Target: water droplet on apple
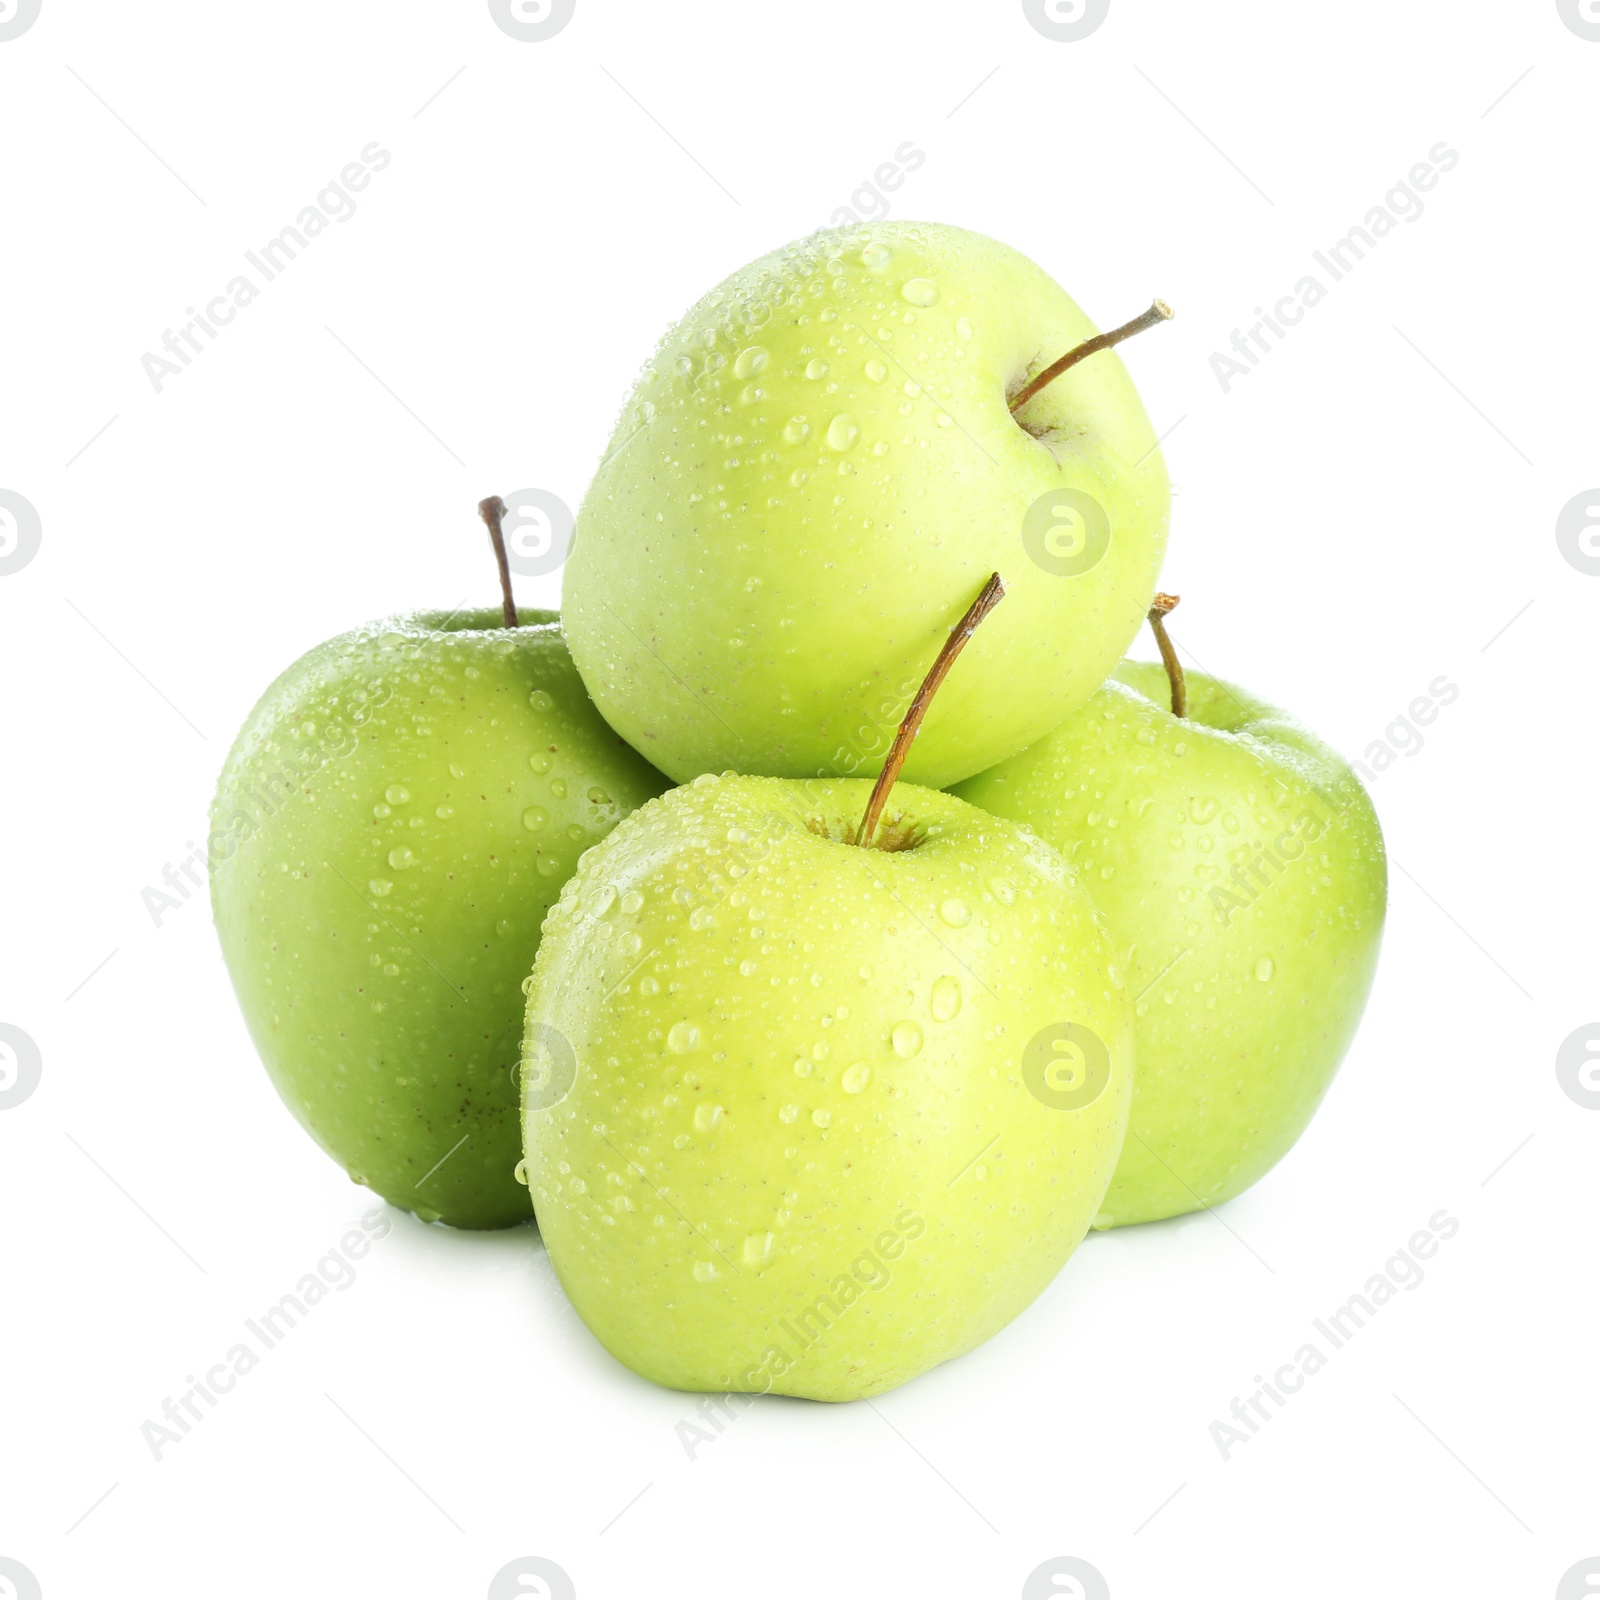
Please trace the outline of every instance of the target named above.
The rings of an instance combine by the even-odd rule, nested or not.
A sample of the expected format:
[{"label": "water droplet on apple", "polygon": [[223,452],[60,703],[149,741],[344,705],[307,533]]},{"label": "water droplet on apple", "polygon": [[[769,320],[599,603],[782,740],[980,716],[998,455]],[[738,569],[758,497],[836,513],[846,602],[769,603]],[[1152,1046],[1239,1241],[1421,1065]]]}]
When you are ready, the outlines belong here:
[{"label": "water droplet on apple", "polygon": [[937,302],[939,295],[937,285],[931,280],[924,278],[913,278],[906,281],[901,287],[901,296],[910,304],[921,307],[929,307]]},{"label": "water droplet on apple", "polygon": [[696,1108],[693,1119],[694,1127],[701,1132],[708,1132],[716,1126],[723,1116],[723,1109],[720,1105],[702,1104]]},{"label": "water droplet on apple", "polygon": [[393,868],[404,871],[413,865],[415,858],[412,850],[408,847],[401,846],[389,851],[387,858],[388,864]]},{"label": "water droplet on apple", "polygon": [[891,1044],[896,1054],[904,1058],[911,1058],[921,1050],[923,1043],[923,1031],[915,1021],[904,1020],[895,1024],[891,1031]]},{"label": "water droplet on apple", "polygon": [[804,374],[807,379],[815,381],[824,378],[829,370],[827,362],[819,358],[813,358],[804,369]]},{"label": "water droplet on apple", "polygon": [[958,337],[964,341],[970,341],[973,336],[973,329],[968,319],[964,316],[957,319],[955,329]]},{"label": "water droplet on apple", "polygon": [[399,785],[389,786],[385,793],[385,799],[392,805],[398,805],[406,803],[410,798],[409,790]]},{"label": "water droplet on apple", "polygon": [[708,1283],[714,1280],[717,1276],[717,1270],[715,1265],[711,1260],[695,1261],[692,1269],[694,1278],[697,1282]]},{"label": "water droplet on apple", "polygon": [[846,1069],[841,1077],[841,1086],[848,1094],[859,1094],[866,1088],[871,1076],[871,1066],[865,1062],[857,1062]]},{"label": "water droplet on apple", "polygon": [[388,895],[394,889],[391,881],[380,878],[369,879],[369,891],[376,897],[380,898]]},{"label": "water droplet on apple", "polygon": [[963,997],[958,979],[948,974],[936,979],[931,990],[930,1006],[931,1014],[937,1022],[949,1022],[960,1012]]},{"label": "water droplet on apple", "polygon": [[941,903],[940,912],[941,917],[949,926],[958,928],[967,925],[972,914],[966,903],[958,898],[952,897]]},{"label": "water droplet on apple", "polygon": [[672,1026],[667,1035],[668,1049],[678,1054],[688,1054],[698,1049],[702,1040],[698,1027],[685,1020],[681,1020]]},{"label": "water droplet on apple", "polygon": [[885,381],[888,371],[887,366],[880,360],[873,358],[866,361],[864,370],[866,375],[872,382],[879,383]]},{"label": "water droplet on apple", "polygon": [[770,1265],[774,1257],[776,1241],[773,1232],[747,1234],[743,1244],[742,1255],[745,1264],[754,1270],[759,1271]]},{"label": "water droplet on apple", "polygon": [[831,1112],[824,1108],[818,1108],[812,1112],[812,1122],[819,1128],[826,1128],[831,1122]]},{"label": "water droplet on apple", "polygon": [[859,427],[854,417],[848,413],[839,413],[830,421],[826,434],[826,442],[831,449],[841,452],[849,451],[859,439]]},{"label": "water droplet on apple", "polygon": [[512,1172],[516,1182],[526,1187],[529,1182],[526,1165],[526,1159],[524,1158],[518,1161]]},{"label": "water droplet on apple", "polygon": [[521,818],[523,827],[529,832],[538,832],[544,829],[549,821],[549,812],[542,807],[538,806],[529,806],[524,811]]},{"label": "water droplet on apple", "polygon": [[554,702],[550,694],[542,689],[534,689],[529,696],[529,703],[531,708],[538,712],[547,712],[553,708]]},{"label": "water droplet on apple", "polygon": [[866,246],[861,253],[861,261],[869,270],[880,271],[891,263],[893,256],[892,249],[880,242],[874,241]]},{"label": "water droplet on apple", "polygon": [[1272,958],[1264,956],[1255,963],[1254,975],[1257,980],[1263,982],[1271,981],[1275,974],[1275,964]]},{"label": "water droplet on apple", "polygon": [[781,1107],[778,1114],[780,1121],[786,1124],[792,1124],[799,1117],[799,1107],[791,1103]]},{"label": "water droplet on apple", "polygon": [[750,378],[765,368],[768,363],[768,353],[762,346],[750,346],[739,353],[734,362],[734,374],[742,380]]}]

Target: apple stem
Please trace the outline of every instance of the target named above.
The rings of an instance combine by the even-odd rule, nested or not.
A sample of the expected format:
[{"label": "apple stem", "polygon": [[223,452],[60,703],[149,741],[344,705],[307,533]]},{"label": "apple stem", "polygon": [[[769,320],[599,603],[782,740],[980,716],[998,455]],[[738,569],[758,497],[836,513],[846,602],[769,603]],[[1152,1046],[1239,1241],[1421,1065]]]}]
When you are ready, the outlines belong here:
[{"label": "apple stem", "polygon": [[1158,592],[1154,597],[1147,616],[1158,645],[1171,690],[1171,711],[1175,718],[1186,718],[1186,684],[1184,672],[1175,648],[1166,630],[1164,619],[1179,603],[1180,596]]},{"label": "apple stem", "polygon": [[934,695],[978,625],[1006,594],[1005,585],[1000,573],[994,572],[943,645],[907,710],[869,798],[855,841],[856,846],[865,847],[871,844],[890,792],[899,775]]},{"label": "apple stem", "polygon": [[519,625],[517,610],[513,596],[510,573],[502,528],[506,508],[502,498],[496,495],[481,500],[478,505],[478,512],[488,528],[497,561],[502,598],[503,626],[514,629]]},{"label": "apple stem", "polygon": [[1164,301],[1156,299],[1147,311],[1112,331],[1094,336],[1063,355],[1028,382],[1009,403],[1010,413],[1015,414],[1040,391],[1066,371],[1091,355],[1110,348],[1163,321],[1171,319],[1174,313]]}]

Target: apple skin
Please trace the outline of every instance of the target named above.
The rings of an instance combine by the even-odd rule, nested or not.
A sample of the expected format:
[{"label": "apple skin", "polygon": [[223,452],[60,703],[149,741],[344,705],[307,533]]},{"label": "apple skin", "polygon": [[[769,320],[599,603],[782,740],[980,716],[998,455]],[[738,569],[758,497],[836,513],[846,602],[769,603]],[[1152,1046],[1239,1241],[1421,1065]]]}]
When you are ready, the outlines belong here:
[{"label": "apple skin", "polygon": [[1107,921],[1135,996],[1136,1072],[1130,1135],[1096,1227],[1150,1221],[1220,1204],[1254,1184],[1290,1150],[1317,1109],[1354,1035],[1373,980],[1386,910],[1386,856],[1377,816],[1357,777],[1338,755],[1286,714],[1217,679],[1187,673],[1188,718],[1172,717],[1167,676],[1159,664],[1128,662],[1080,711],[1023,754],[958,787],[976,805],[1034,828],[1071,861]]},{"label": "apple skin", "polygon": [[[870,786],[864,780],[796,781],[706,775],[644,807],[587,856],[547,920],[529,996],[523,1072],[526,1166],[550,1259],[574,1305],[604,1346],[633,1371],[671,1388],[846,1400],[879,1393],[981,1343],[1024,1309],[1048,1284],[1085,1234],[1118,1158],[1131,1088],[1131,1012],[1104,929],[1059,856],[1025,831],[936,792],[899,784],[885,813],[887,834],[919,841],[896,851],[849,845]],[[1067,1107],[1050,1107],[1025,1083],[1024,1056],[1038,1032],[1069,1019],[1104,1041],[1100,1076]]]},{"label": "apple skin", "polygon": [[[211,811],[212,903],[222,950],[252,1037],[278,1093],[305,1128],[356,1179],[396,1206],[464,1228],[493,1228],[527,1220],[531,1202],[513,1175],[521,1151],[515,1068],[523,1011],[521,987],[532,965],[542,917],[586,849],[667,782],[607,728],[586,696],[552,613],[522,612],[518,630],[500,628],[498,611],[388,618],[321,644],[292,665],[257,703],[229,755]],[[536,833],[523,823],[533,807],[549,818]]]},{"label": "apple skin", "polygon": [[[751,263],[701,300],[666,337],[641,378],[583,503],[564,579],[563,614],[575,661],[603,715],[640,751],[680,783],[709,770],[796,777],[874,775],[930,660],[991,572],[1002,572],[1010,592],[930,711],[902,777],[938,788],[980,771],[1035,741],[1084,701],[1114,668],[1145,617],[1165,546],[1170,488],[1152,427],[1118,354],[1101,352],[1066,372],[1012,418],[1006,400],[1030,376],[1098,331],[1065,292],[1024,255],[979,234],[937,224],[888,222],[822,232]],[[1084,524],[1071,518],[1049,537],[1053,571],[1037,563],[1022,543],[1030,507],[1061,490],[1088,497],[1104,510],[1110,545],[1081,573],[1059,570]]]}]

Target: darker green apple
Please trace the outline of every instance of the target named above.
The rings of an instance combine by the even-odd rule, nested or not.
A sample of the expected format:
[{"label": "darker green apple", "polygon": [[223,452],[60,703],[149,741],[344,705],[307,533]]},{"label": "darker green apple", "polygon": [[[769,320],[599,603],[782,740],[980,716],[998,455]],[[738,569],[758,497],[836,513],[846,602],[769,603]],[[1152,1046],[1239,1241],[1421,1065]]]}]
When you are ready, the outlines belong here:
[{"label": "darker green apple", "polygon": [[313,648],[272,685],[250,715],[229,756],[212,809],[212,900],[222,949],[251,1034],[279,1094],[308,1131],[358,1181],[425,1219],[478,1228],[508,1225],[530,1216],[529,1194],[512,1176],[520,1155],[516,1082],[523,986],[539,943],[541,922],[585,850],[667,782],[608,728],[585,693],[553,614],[523,611],[517,629],[499,626],[499,612],[425,613],[379,621]]}]

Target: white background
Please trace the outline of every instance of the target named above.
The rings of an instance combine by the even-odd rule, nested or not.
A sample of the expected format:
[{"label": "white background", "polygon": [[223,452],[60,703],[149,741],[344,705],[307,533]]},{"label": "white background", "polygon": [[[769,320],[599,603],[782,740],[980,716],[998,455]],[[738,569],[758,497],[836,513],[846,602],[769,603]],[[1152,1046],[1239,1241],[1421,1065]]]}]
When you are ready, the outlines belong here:
[{"label": "white background", "polygon": [[[1014,1595],[1047,1557],[1091,1561],[1115,1597],[1553,1596],[1570,1566],[1597,1553],[1594,1198],[1600,1119],[1558,1086],[1556,1047],[1595,1016],[1594,623],[1600,580],[1561,558],[1556,515],[1598,480],[1593,122],[1600,49],[1564,24],[1556,5],[1125,1],[1083,42],[1048,41],[1015,4],[585,0],[557,38],[516,43],[479,4],[45,0],[36,25],[0,48],[0,483],[38,508],[41,551],[0,583],[5,911],[0,927],[0,1018],[38,1042],[41,1086],[0,1118],[0,1554],[27,1566],[47,1600],[83,1595],[483,1597],[500,1567],[529,1553],[560,1563],[581,1597]],[[1356,758],[1442,673],[1460,696],[1372,786],[1393,861],[1390,931],[1367,1019],[1317,1122],[1280,1170],[1217,1214],[1090,1238],[1047,1295],[988,1346],[868,1405],[763,1400],[690,1460],[675,1431],[696,1401],[639,1381],[604,1355],[564,1302],[533,1229],[477,1238],[394,1218],[349,1291],[332,1296],[158,1464],[139,1430],[374,1204],[292,1124],[251,1052],[200,895],[155,927],[139,896],[197,840],[227,743],[267,681],[314,642],[393,608],[494,602],[478,498],[538,485],[576,506],[633,376],[670,320],[735,266],[826,221],[905,140],[926,152],[891,211],[985,230],[1043,262],[1103,326],[1166,296],[1179,317],[1127,350],[1177,486],[1166,586],[1185,596],[1174,627],[1191,659],[1280,701]],[[359,201],[158,395],[139,362],[373,139],[394,155]],[[1258,1436],[1224,1462],[1207,1430],[1442,1207],[1460,1233]],[[1460,163],[1260,366],[1224,393],[1208,362],[1443,139]],[[520,584],[523,603],[556,603],[556,578]]]}]

